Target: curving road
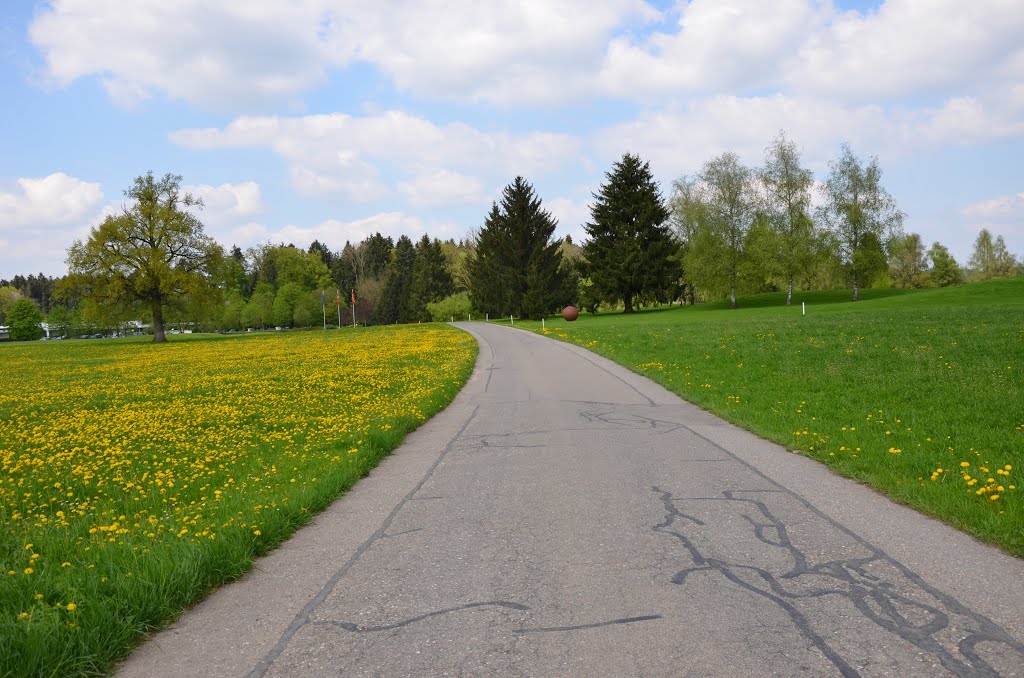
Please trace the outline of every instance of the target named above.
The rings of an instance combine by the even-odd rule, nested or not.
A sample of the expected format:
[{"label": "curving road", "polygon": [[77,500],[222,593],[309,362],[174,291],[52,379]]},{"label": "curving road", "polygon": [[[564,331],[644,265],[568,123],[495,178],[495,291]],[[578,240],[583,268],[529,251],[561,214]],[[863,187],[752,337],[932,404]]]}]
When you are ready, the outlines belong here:
[{"label": "curving road", "polygon": [[715,676],[760,675],[1024,676],[1024,562],[1011,558],[705,413],[661,388],[588,351],[518,330],[473,322],[461,325],[481,343],[477,371],[452,405],[416,432],[369,477],[240,581],[216,593],[141,648],[120,668],[122,676],[433,676],[442,675]]}]

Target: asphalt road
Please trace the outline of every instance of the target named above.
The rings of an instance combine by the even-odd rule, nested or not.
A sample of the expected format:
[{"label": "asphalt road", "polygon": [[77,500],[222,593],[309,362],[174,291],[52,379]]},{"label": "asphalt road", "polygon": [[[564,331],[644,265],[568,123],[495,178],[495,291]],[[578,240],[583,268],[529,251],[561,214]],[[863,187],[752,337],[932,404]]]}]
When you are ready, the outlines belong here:
[{"label": "asphalt road", "polygon": [[660,387],[588,352],[519,330],[476,323],[460,325],[477,337],[481,347],[476,373],[452,405],[409,437],[377,470],[239,582],[225,587],[144,645],[120,668],[122,676],[765,676],[845,676],[1024,675],[1024,562],[997,551],[689,405]]}]

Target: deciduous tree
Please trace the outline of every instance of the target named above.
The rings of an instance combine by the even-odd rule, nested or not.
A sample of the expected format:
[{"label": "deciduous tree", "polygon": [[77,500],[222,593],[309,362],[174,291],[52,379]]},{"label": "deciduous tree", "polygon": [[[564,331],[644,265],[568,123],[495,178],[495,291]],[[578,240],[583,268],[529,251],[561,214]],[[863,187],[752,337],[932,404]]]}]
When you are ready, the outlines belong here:
[{"label": "deciduous tree", "polygon": [[932,282],[928,274],[928,266],[925,249],[920,236],[914,232],[900,236],[893,237],[889,244],[889,258],[890,276],[893,286],[899,288],[919,288],[926,287]]},{"label": "deciduous tree", "polygon": [[729,293],[731,307],[736,309],[737,301],[736,292],[743,260],[747,235],[755,215],[756,206],[752,171],[741,163],[738,155],[732,152],[725,152],[705,164],[700,176],[704,194],[704,214],[707,222],[702,230],[710,252],[719,251],[721,260],[716,268],[724,274]]},{"label": "deciduous tree", "polygon": [[811,216],[811,191],[813,184],[813,175],[810,170],[802,166],[799,149],[781,133],[765,151],[765,166],[758,173],[764,189],[765,211],[769,225],[774,235],[771,260],[776,263],[785,281],[787,292],[787,305],[791,304],[795,278],[809,270],[814,258],[815,226]]},{"label": "deciduous tree", "polygon": [[39,339],[44,334],[40,325],[43,321],[43,315],[31,300],[23,298],[14,302],[7,314],[6,321],[9,327],[9,334],[12,341],[29,341]]},{"label": "deciduous tree", "polygon": [[1017,260],[1007,249],[1003,236],[998,236],[993,239],[992,234],[986,229],[982,229],[974,243],[974,249],[969,261],[969,266],[974,280],[981,281],[1014,276],[1017,272]]},{"label": "deciduous tree", "polygon": [[111,308],[126,308],[136,303],[141,304],[152,314],[155,343],[165,342],[164,315],[169,306],[188,299],[194,300],[215,289],[215,279],[222,260],[222,249],[204,233],[203,225],[190,210],[201,206],[202,202],[180,191],[181,176],[169,174],[158,180],[149,173],[137,178],[125,194],[130,202],[119,215],[108,216],[99,226],[93,228],[86,242],[76,241],[68,251],[69,272],[75,283],[93,303]]},{"label": "deciduous tree", "polygon": [[0,286],[0,324],[5,324],[7,314],[10,310],[14,303],[23,297],[22,293],[12,286],[8,285]]},{"label": "deciduous tree", "polygon": [[900,233],[904,216],[889,193],[881,186],[881,171],[876,158],[872,158],[865,167],[848,146],[843,144],[839,158],[830,163],[830,173],[823,189],[824,204],[819,213],[834,235],[840,259],[846,267],[853,289],[853,301],[859,300],[859,290],[872,273],[864,267],[874,264],[874,252],[860,250],[877,242],[883,245],[893,236]]}]

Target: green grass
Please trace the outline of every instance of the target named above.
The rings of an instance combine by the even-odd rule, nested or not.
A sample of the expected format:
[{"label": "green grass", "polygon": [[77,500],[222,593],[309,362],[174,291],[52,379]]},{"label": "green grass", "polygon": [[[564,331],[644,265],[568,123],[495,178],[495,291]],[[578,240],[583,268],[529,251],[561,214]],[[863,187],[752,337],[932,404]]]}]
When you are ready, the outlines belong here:
[{"label": "green grass", "polygon": [[0,372],[4,386],[0,396],[0,676],[103,675],[138,643],[143,634],[165,624],[217,586],[243,574],[257,556],[275,547],[377,464],[412,430],[451,401],[471,373],[477,346],[466,333],[437,324],[350,330],[273,333],[227,337],[205,335],[179,336],[161,347],[142,340],[44,342],[0,346]]},{"label": "green grass", "polygon": [[[622,314],[583,315],[574,323],[548,318],[546,335],[584,346],[656,381],[694,404],[885,493],[895,500],[935,516],[1019,557],[1024,554],[1024,277],[936,290],[865,290],[861,302],[851,303],[849,290],[797,293],[790,308],[779,293],[742,299],[738,310],[729,310],[723,303]],[[522,321],[515,326],[539,331],[539,323]],[[802,317],[800,302],[807,302],[807,315]]]}]

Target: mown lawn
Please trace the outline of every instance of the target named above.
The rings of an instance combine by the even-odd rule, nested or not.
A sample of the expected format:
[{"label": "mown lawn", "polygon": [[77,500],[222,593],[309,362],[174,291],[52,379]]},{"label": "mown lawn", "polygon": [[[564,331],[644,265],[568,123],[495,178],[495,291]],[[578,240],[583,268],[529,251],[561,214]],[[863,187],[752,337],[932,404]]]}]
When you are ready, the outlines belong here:
[{"label": "mown lawn", "polygon": [[102,675],[137,643],[143,633],[163,625],[215,587],[244,573],[256,556],[276,546],[362,476],[424,420],[448,404],[471,373],[477,348],[467,333],[437,324],[319,332],[295,332],[226,338],[197,336],[158,346],[126,339],[0,345],[0,676]]},{"label": "mown lawn", "polygon": [[[545,335],[582,345],[654,380],[688,400],[762,436],[815,459],[846,475],[1020,556],[1024,554],[1024,277],[938,290],[867,290],[862,301],[852,304],[849,291],[796,293],[794,306],[787,308],[780,293],[743,299],[735,312],[720,304],[623,314],[582,315],[575,324],[548,318]],[[539,324],[516,321],[516,326],[540,331]],[[801,315],[801,301],[807,302],[807,315]]]}]

